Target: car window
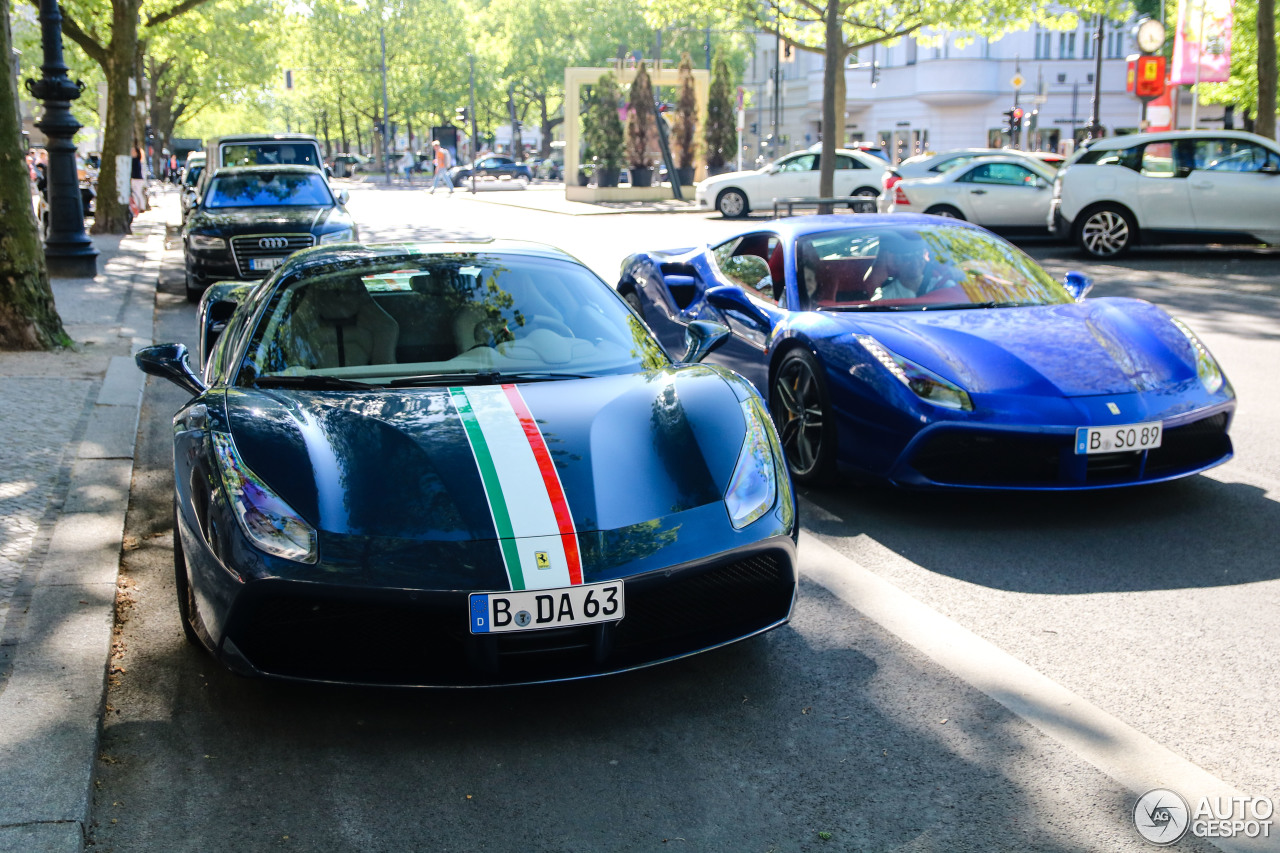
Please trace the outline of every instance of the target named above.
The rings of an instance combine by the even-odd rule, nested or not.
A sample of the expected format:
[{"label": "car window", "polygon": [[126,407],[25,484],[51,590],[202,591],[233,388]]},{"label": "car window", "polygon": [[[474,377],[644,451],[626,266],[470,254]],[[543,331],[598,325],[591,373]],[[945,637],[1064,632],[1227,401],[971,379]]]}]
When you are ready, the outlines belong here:
[{"label": "car window", "polygon": [[782,264],[781,242],[775,233],[757,233],[734,238],[712,249],[712,255],[719,269],[724,276],[758,298],[777,304],[785,288],[785,279]]},{"label": "car window", "polygon": [[458,384],[458,374],[578,374],[601,375],[664,367],[670,363],[657,342],[611,288],[582,266],[562,260],[523,256],[480,253],[423,257],[408,265],[404,260],[333,272],[323,267],[281,281],[248,345],[240,380],[260,382],[269,377],[336,376],[378,385],[421,378],[424,384]]},{"label": "car window", "polygon": [[1246,141],[1229,138],[1210,138],[1195,141],[1191,154],[1192,168],[1209,171],[1257,172],[1270,164],[1273,167],[1280,166],[1280,156],[1258,145]]},{"label": "car window", "polygon": [[941,162],[932,167],[930,171],[940,173],[944,173],[960,167],[968,163],[979,155],[961,155]]},{"label": "car window", "polygon": [[816,167],[817,159],[817,155],[812,153],[804,153],[784,161],[780,165],[778,171],[793,172],[811,171]]},{"label": "car window", "polygon": [[258,172],[249,174],[215,176],[206,196],[205,207],[212,208],[289,206],[326,206],[334,204],[334,200],[325,181],[319,173],[297,172],[292,173]]},{"label": "car window", "polygon": [[1039,182],[1038,176],[1029,169],[1015,164],[1001,163],[979,164],[963,176],[957,178],[957,182],[992,184],[1015,186],[1036,186]]},{"label": "car window", "polygon": [[845,155],[836,154],[836,170],[865,169],[869,168],[866,164],[856,158]]},{"label": "car window", "polygon": [[300,165],[319,166],[317,147],[310,142],[259,142],[257,143],[229,144],[221,147],[223,166],[263,165]]},{"label": "car window", "polygon": [[1175,177],[1177,173],[1175,165],[1173,146],[1170,142],[1155,142],[1143,145],[1139,170],[1141,174],[1148,177],[1167,178]]}]

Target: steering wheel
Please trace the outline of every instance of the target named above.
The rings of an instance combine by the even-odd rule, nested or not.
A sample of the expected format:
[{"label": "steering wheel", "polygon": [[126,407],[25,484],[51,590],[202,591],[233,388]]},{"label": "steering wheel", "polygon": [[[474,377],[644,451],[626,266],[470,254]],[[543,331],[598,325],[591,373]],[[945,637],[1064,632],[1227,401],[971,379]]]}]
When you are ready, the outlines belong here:
[{"label": "steering wheel", "polygon": [[563,337],[570,338],[575,337],[573,331],[563,322],[547,315],[534,315],[527,318],[525,324],[521,327],[522,333],[519,337],[524,337],[533,331],[539,329],[545,329]]}]

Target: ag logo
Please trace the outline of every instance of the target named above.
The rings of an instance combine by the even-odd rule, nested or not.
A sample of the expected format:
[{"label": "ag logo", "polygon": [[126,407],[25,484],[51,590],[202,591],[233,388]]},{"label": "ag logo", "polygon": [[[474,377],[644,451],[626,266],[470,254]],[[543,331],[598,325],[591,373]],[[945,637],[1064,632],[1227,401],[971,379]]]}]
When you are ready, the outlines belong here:
[{"label": "ag logo", "polygon": [[1168,789],[1154,789],[1141,796],[1134,807],[1134,822],[1139,833],[1145,840],[1161,846],[1173,845],[1182,838],[1188,829],[1190,818],[1190,813],[1186,801],[1178,794]]},{"label": "ag logo", "polygon": [[538,569],[549,569],[551,565],[548,552],[542,551],[537,551],[535,554],[535,562]]}]

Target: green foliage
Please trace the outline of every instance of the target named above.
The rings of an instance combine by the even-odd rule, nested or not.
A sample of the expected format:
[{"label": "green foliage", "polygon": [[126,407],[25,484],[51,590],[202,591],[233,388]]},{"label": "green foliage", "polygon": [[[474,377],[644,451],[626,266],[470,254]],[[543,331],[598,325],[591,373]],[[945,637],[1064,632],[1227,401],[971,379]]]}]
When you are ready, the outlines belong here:
[{"label": "green foliage", "polygon": [[1202,84],[1201,100],[1210,103],[1234,104],[1239,109],[1246,109],[1256,114],[1258,105],[1258,41],[1257,22],[1258,0],[1236,0],[1233,9],[1232,43],[1230,77],[1227,82]]},{"label": "green foliage", "polygon": [[697,109],[696,96],[692,70],[692,62],[689,53],[685,52],[682,56],[679,68],[679,83],[672,137],[674,152],[678,168],[692,168],[694,164],[695,150],[696,114]]},{"label": "green foliage", "polygon": [[583,116],[585,142],[601,168],[620,169],[624,156],[624,137],[622,124],[618,114],[620,92],[616,79],[611,72],[601,76],[593,88],[587,109]]},{"label": "green foliage", "polygon": [[627,125],[627,158],[630,169],[641,169],[652,168],[653,162],[649,153],[658,147],[654,111],[654,99],[651,81],[643,60],[639,66],[629,92],[629,109]]},{"label": "green foliage", "polygon": [[706,165],[712,169],[720,169],[735,153],[737,139],[734,113],[733,80],[727,63],[723,54],[718,54],[714,60],[708,97],[707,114],[703,137]]}]

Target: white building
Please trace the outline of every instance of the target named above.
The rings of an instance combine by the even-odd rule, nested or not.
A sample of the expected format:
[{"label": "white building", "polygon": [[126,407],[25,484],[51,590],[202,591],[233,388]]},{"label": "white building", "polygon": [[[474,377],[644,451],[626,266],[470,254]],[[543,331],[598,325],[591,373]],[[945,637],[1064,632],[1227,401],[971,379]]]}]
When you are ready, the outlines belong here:
[{"label": "white building", "polygon": [[[963,147],[1008,146],[1005,112],[1017,106],[1024,110],[1024,130],[1018,148],[1065,151],[1072,147],[1073,131],[1082,132],[1089,120],[1094,89],[1096,25],[1083,21],[1075,31],[1034,30],[1011,33],[995,41],[977,37],[961,48],[959,34],[947,34],[940,45],[926,47],[907,37],[891,47],[876,45],[851,58],[845,72],[847,92],[844,143],[863,141],[881,145],[896,161],[916,153]],[[814,144],[821,139],[823,56],[782,45],[773,34],[760,34],[743,86],[750,95],[742,139],[744,166]],[[1137,52],[1128,24],[1107,23],[1103,29],[1100,120],[1108,135],[1139,130],[1141,102],[1126,92],[1126,56]],[[1221,107],[1201,108],[1201,125],[1221,117]],[[776,66],[781,81],[775,92],[772,80]]]}]

